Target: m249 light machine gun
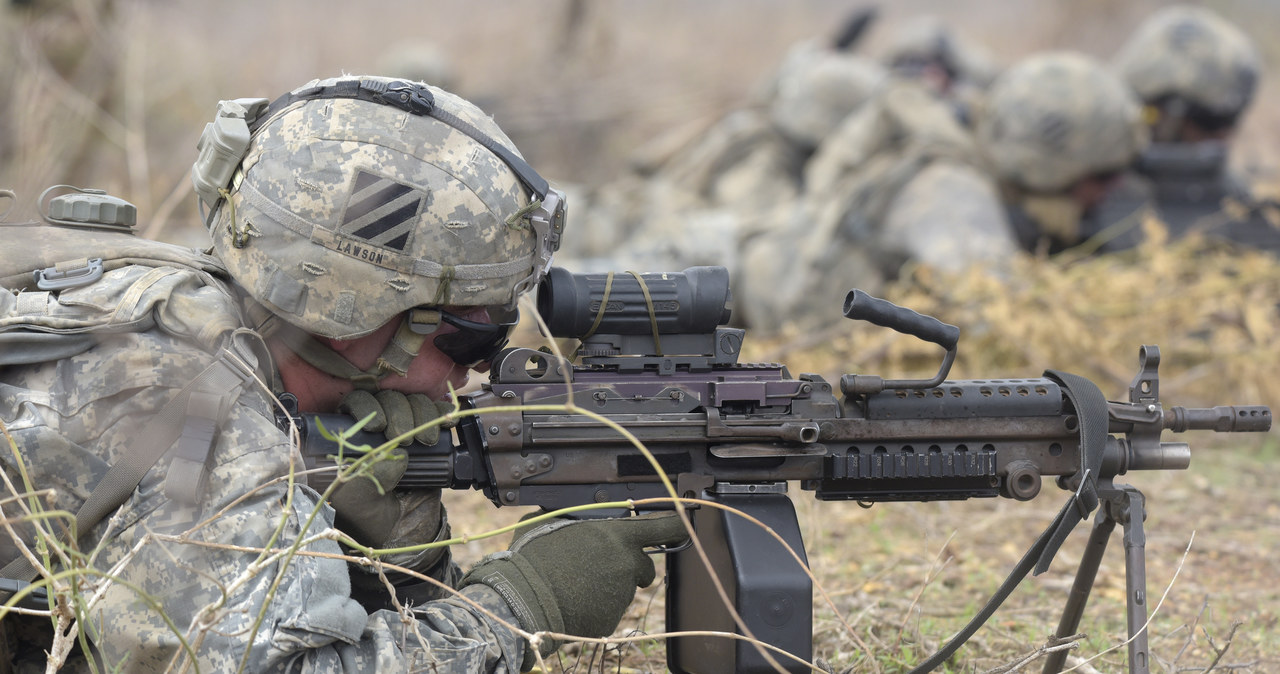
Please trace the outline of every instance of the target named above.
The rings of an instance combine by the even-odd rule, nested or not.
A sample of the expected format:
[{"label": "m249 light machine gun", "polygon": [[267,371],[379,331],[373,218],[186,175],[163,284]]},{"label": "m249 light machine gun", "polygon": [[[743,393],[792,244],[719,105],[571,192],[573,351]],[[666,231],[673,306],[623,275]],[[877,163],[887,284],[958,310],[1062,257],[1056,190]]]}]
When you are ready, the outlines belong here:
[{"label": "m249 light machine gun", "polygon": [[[533,349],[507,349],[494,360],[484,390],[458,399],[467,413],[436,447],[410,446],[410,468],[401,487],[477,488],[500,506],[560,507],[670,496],[649,458],[612,427],[582,412],[587,409],[623,427],[644,445],[683,498],[701,498],[750,515],[781,535],[791,552],[756,524],[719,507],[692,509],[691,521],[711,568],[691,549],[668,556],[667,630],[747,634],[808,662],[812,659],[812,586],[795,558],[805,561],[803,540],[786,487],[791,480],[826,501],[920,501],[1002,496],[1025,501],[1037,496],[1047,475],[1071,495],[1061,512],[973,621],[917,671],[928,671],[943,662],[978,629],[1032,567],[1043,572],[1074,525],[1098,508],[1094,532],[1064,611],[1058,634],[1071,635],[1077,627],[1108,538],[1118,522],[1125,531],[1131,673],[1147,673],[1143,494],[1112,479],[1131,470],[1186,469],[1191,459],[1187,443],[1161,441],[1162,433],[1200,429],[1226,432],[1269,430],[1272,416],[1267,407],[1164,408],[1159,398],[1158,348],[1144,345],[1127,401],[1111,403],[1085,378],[1053,371],[1028,379],[946,380],[959,340],[959,329],[853,289],[846,299],[843,314],[937,344],[946,352],[936,376],[926,380],[894,380],[848,373],[834,386],[816,374],[791,375],[784,365],[737,363],[745,331],[728,327],[728,273],[723,267],[694,267],[680,273],[574,274],[556,267],[539,289],[538,309],[552,336],[581,339],[579,365]],[[678,673],[798,670],[796,661],[770,655],[747,640],[683,635],[668,640],[668,665]],[[297,417],[310,465],[331,464],[337,448],[317,430],[317,416]],[[351,425],[351,420],[335,415],[318,418],[330,430]],[[709,575],[714,574],[729,599],[727,606]],[[381,444],[382,439],[356,437],[355,443]],[[1045,671],[1057,671],[1062,660],[1050,660]]]}]

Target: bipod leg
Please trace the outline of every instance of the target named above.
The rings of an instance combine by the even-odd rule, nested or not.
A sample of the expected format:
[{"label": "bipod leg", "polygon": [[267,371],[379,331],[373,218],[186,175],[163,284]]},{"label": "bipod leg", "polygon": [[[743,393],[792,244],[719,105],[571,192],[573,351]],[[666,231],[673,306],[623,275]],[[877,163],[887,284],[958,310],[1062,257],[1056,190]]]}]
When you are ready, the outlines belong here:
[{"label": "bipod leg", "polygon": [[[1118,485],[1103,492],[1093,531],[1079,567],[1056,633],[1060,638],[1076,634],[1086,604],[1109,539],[1117,523],[1122,524],[1125,553],[1126,591],[1126,613],[1128,634],[1129,674],[1149,674],[1149,642],[1146,628],[1147,610],[1145,557],[1145,534],[1143,526],[1145,500],[1141,492],[1129,485]],[[1054,651],[1046,657],[1043,674],[1059,674],[1066,661],[1067,651]]]},{"label": "bipod leg", "polygon": [[1124,509],[1112,514],[1123,524],[1126,568],[1126,595],[1128,633],[1130,638],[1128,650],[1130,674],[1149,674],[1149,642],[1146,624],[1148,620],[1145,564],[1144,497],[1137,489],[1126,485],[1122,487],[1125,496]]},{"label": "bipod leg", "polygon": [[[1108,543],[1117,522],[1110,515],[1109,508],[1103,507],[1098,511],[1090,538],[1081,560],[1055,635],[1061,639],[1076,634]],[[1059,674],[1064,666],[1068,652],[1064,650],[1048,653],[1044,665],[1042,674]]]}]

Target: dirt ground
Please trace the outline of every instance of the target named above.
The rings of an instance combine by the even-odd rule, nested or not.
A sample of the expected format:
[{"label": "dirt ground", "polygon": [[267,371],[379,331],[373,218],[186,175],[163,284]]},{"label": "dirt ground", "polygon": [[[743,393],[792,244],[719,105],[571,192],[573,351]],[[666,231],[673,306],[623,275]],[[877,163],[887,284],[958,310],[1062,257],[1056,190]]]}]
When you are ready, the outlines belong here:
[{"label": "dirt ground", "polygon": [[[815,593],[814,653],[841,671],[903,673],[922,660],[965,623],[984,602],[1061,507],[1066,494],[1049,486],[1031,503],[984,499],[960,502],[878,504],[866,510],[853,503],[817,501],[793,484],[791,489],[813,573],[822,592]],[[1156,607],[1149,628],[1153,672],[1272,672],[1280,668],[1280,591],[1275,582],[1274,557],[1280,538],[1280,487],[1257,467],[1280,459],[1280,446],[1272,439],[1225,443],[1197,434],[1192,468],[1188,471],[1136,475],[1127,481],[1147,495],[1146,550],[1149,604]],[[942,671],[986,673],[1036,653],[1054,632],[1092,524],[1086,521],[1070,536],[1047,573],[1024,581],[1005,604]],[[1111,540],[1080,628],[1085,635],[1074,652],[1098,672],[1125,672],[1125,557],[1119,527]],[[570,646],[553,665],[552,671],[665,671],[664,650],[651,642],[608,647]],[[493,509],[481,494],[457,492],[445,495],[455,535],[474,535],[516,521],[524,509]],[[664,597],[661,583],[641,593],[617,634],[662,632]],[[505,546],[506,536],[460,545],[454,553],[463,566]],[[1036,659],[1025,671],[1039,671],[1042,661]]]}]

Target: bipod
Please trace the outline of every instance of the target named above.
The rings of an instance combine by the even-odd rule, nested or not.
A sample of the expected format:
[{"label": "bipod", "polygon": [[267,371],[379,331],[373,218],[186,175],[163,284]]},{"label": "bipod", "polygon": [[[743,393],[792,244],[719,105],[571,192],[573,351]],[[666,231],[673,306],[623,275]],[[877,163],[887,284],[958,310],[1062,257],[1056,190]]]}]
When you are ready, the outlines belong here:
[{"label": "bipod", "polygon": [[[1149,660],[1145,555],[1145,535],[1143,527],[1145,498],[1139,490],[1129,485],[1113,485],[1108,480],[1099,482],[1098,493],[1100,502],[1091,536],[1081,560],[1056,633],[1061,638],[1076,633],[1110,537],[1117,523],[1122,524],[1125,553],[1126,599],[1128,636],[1128,673],[1133,674],[1149,674]],[[1042,674],[1060,674],[1068,652],[1062,649],[1048,654]]]}]

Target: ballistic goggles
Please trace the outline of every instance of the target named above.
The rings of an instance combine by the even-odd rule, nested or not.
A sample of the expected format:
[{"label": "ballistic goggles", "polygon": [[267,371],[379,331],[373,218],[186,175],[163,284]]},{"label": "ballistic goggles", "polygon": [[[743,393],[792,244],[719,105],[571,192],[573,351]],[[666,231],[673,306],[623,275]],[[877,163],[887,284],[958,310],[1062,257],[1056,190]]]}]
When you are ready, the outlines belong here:
[{"label": "ballistic goggles", "polygon": [[473,368],[493,358],[507,345],[511,332],[518,320],[518,309],[503,307],[485,307],[491,322],[485,322],[470,320],[439,308],[421,307],[410,310],[409,315],[410,328],[415,334],[430,335],[439,332],[442,326],[449,325],[456,329],[435,336],[432,341],[433,345],[457,364],[464,367]]},{"label": "ballistic goggles", "polygon": [[1243,105],[1233,109],[1213,109],[1177,95],[1168,95],[1158,98],[1147,105],[1150,109],[1144,112],[1149,116],[1154,115],[1157,121],[1168,117],[1193,124],[1205,132],[1214,133],[1227,130],[1237,125],[1245,109]]}]

